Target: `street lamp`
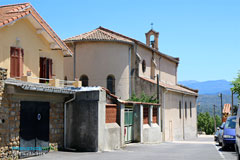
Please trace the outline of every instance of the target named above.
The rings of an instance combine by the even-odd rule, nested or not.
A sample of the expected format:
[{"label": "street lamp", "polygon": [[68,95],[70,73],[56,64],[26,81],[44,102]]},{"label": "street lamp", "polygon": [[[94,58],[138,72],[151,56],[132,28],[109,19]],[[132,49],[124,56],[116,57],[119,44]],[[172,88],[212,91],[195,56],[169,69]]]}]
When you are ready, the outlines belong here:
[{"label": "street lamp", "polygon": [[218,97],[219,95],[221,102],[221,113],[220,111],[221,115],[221,119],[223,120],[223,116],[222,111],[223,111],[222,100],[222,93],[219,93]]}]

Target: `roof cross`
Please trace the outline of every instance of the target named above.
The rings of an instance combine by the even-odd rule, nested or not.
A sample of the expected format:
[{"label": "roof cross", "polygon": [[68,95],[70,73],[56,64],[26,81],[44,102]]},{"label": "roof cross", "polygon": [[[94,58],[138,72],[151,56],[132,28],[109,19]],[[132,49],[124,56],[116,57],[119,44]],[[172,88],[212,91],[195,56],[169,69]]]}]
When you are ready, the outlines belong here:
[{"label": "roof cross", "polygon": [[151,29],[153,29],[153,27],[154,23],[152,21],[151,25]]}]

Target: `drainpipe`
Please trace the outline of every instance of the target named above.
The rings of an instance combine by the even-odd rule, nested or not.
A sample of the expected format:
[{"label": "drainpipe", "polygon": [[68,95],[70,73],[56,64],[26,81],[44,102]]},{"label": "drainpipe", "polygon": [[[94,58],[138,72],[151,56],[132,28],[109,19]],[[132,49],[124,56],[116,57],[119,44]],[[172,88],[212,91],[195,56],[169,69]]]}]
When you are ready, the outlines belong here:
[{"label": "drainpipe", "polygon": [[66,125],[67,119],[67,112],[66,114],[67,110],[67,103],[69,103],[75,100],[76,96],[76,93],[74,92],[73,98],[69,100],[64,103],[64,148],[67,149],[68,149],[67,146],[66,142],[68,141],[66,141],[67,135],[67,127],[66,129],[67,123]]},{"label": "drainpipe", "polygon": [[132,95],[132,91],[131,84],[131,78],[132,80],[131,75],[131,47],[129,47],[129,59],[128,57],[129,61],[129,99]]},{"label": "drainpipe", "polygon": [[165,139],[165,106],[166,108],[165,103],[166,105],[165,100],[165,96],[168,91],[167,89],[163,92],[162,103],[163,101],[162,105],[163,104],[161,108],[161,113],[162,125],[161,123],[162,131],[162,135],[163,139],[162,137],[164,143]]}]

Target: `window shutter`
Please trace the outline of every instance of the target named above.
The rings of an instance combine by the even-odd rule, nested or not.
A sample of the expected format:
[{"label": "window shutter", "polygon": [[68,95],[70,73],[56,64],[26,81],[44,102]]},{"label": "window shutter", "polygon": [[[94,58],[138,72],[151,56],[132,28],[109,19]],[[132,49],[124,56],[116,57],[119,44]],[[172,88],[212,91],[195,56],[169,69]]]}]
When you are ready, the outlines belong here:
[{"label": "window shutter", "polygon": [[[46,58],[42,57],[40,57],[40,78],[46,78]],[[40,83],[45,83],[45,80],[40,80]]]},{"label": "window shutter", "polygon": [[[44,56],[43,61],[43,77],[40,78],[47,78],[47,60]],[[45,82],[45,81],[44,80],[44,82]]]},{"label": "window shutter", "polygon": [[15,47],[11,47],[10,50],[10,77],[15,77],[15,52],[16,48]]},{"label": "window shutter", "polygon": [[48,59],[49,73],[48,71],[49,77],[49,79],[52,79],[52,59]]},{"label": "window shutter", "polygon": [[19,54],[18,58],[19,62],[19,70],[18,68],[19,72],[19,75],[17,76],[22,77],[23,75],[23,68],[24,54],[24,50],[23,49],[19,49]]}]

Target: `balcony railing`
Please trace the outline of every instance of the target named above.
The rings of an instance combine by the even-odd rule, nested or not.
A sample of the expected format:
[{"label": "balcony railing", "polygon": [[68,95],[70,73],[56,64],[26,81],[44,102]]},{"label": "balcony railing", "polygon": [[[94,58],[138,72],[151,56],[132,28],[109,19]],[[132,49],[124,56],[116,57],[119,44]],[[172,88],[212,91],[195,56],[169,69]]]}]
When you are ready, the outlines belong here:
[{"label": "balcony railing", "polygon": [[15,79],[27,82],[36,83],[40,83],[51,86],[64,88],[69,87],[73,87],[77,88],[82,86],[82,85],[81,81],[78,80],[74,81],[70,81],[57,79],[55,78],[51,79],[43,78],[28,76],[23,76],[21,77],[14,77],[14,79]]}]

